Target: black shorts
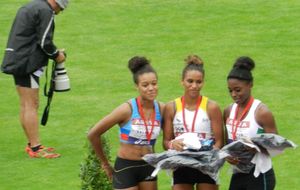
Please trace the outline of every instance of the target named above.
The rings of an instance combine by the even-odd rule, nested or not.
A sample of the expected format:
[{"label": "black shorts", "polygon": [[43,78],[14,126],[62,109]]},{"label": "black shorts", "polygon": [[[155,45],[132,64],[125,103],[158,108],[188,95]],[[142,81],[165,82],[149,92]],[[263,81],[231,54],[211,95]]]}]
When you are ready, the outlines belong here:
[{"label": "black shorts", "polygon": [[137,186],[139,182],[148,181],[157,181],[157,177],[151,177],[151,175],[155,168],[150,165],[143,160],[136,160],[138,161],[124,159],[117,157],[115,162],[113,178],[113,188],[118,189],[122,189]]},{"label": "black shorts", "polygon": [[26,87],[36,89],[34,88],[39,88],[39,77],[32,74],[28,74],[30,75],[21,76],[13,75],[16,87],[17,86]]},{"label": "black shorts", "polygon": [[231,179],[230,186],[229,190],[273,190],[275,187],[276,180],[275,177],[274,171],[275,170],[271,169],[267,172],[263,174],[260,174],[257,178],[253,175],[254,171],[254,168],[249,174],[241,173],[239,173],[233,174]]},{"label": "black shorts", "polygon": [[212,184],[216,184],[216,181],[209,176],[196,169],[187,167],[182,167],[180,168],[179,168],[173,172],[173,185],[178,184],[193,184],[191,185],[203,183]]}]

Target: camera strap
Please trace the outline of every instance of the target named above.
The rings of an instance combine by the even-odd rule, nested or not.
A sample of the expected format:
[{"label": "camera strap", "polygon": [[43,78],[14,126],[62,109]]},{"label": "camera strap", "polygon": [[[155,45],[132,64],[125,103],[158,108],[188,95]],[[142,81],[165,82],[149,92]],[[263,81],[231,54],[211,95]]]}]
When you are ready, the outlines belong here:
[{"label": "camera strap", "polygon": [[52,66],[51,77],[49,83],[50,83],[49,88],[47,93],[48,79],[48,66],[46,69],[46,82],[44,88],[44,96],[48,97],[47,99],[47,103],[42,116],[41,123],[44,127],[46,125],[48,118],[48,117],[50,110],[50,106],[54,92],[55,84],[54,77],[55,79],[55,72],[56,64],[57,64],[54,60]]}]

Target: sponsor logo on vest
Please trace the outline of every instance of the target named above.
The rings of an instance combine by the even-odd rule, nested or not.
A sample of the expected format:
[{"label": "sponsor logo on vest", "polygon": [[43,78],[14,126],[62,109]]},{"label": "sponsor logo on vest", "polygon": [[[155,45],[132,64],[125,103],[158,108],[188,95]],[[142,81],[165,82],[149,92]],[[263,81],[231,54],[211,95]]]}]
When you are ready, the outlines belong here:
[{"label": "sponsor logo on vest", "polygon": [[146,140],[139,139],[139,140],[134,141],[134,144],[143,145],[149,145],[150,143]]},{"label": "sponsor logo on vest", "polygon": [[[249,128],[250,126],[250,121],[242,121],[240,122],[238,127],[241,128]],[[232,119],[227,119],[226,124],[232,126],[232,125],[236,125],[237,123],[237,121]]]}]

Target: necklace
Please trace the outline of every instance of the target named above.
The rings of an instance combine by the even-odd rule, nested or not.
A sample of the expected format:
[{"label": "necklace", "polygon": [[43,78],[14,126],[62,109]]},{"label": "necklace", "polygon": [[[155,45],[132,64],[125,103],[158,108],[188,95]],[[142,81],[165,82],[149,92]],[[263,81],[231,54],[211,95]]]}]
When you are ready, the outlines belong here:
[{"label": "necklace", "polygon": [[243,118],[244,120],[244,118],[250,109],[254,100],[255,99],[251,96],[244,110],[243,110],[241,115],[239,119],[237,118],[239,110],[239,108],[238,104],[236,110],[232,125],[232,136],[233,140],[236,140],[236,134],[240,123]]},{"label": "necklace", "polygon": [[146,133],[146,137],[149,143],[150,143],[151,138],[154,128],[155,115],[156,115],[155,109],[153,106],[153,111],[150,116],[151,120],[151,128],[149,132],[148,127],[148,125],[149,121],[147,121],[144,113],[143,108],[141,104],[141,97],[138,97],[137,99],[138,109],[141,117],[144,123],[144,125]]},{"label": "necklace", "polygon": [[[195,122],[197,115],[199,106],[202,100],[202,96],[199,96],[197,100],[196,107],[196,108],[193,119],[191,132],[194,132]],[[183,110],[182,111],[183,123],[185,128],[188,133],[189,131],[186,124],[185,113],[185,103],[184,96],[181,97],[183,98],[181,98]]]}]

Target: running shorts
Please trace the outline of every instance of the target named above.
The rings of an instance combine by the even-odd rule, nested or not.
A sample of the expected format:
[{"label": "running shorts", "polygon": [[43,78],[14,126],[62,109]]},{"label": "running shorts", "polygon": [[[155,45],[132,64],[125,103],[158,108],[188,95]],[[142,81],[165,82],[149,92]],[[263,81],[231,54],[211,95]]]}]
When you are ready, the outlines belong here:
[{"label": "running shorts", "polygon": [[271,169],[265,173],[262,174],[262,172],[257,178],[252,174],[254,173],[254,169],[253,168],[251,172],[247,174],[243,173],[236,173],[232,175],[231,179],[230,186],[229,190],[273,190],[275,187],[276,180],[275,177],[274,171],[275,170]]},{"label": "running shorts", "polygon": [[139,182],[150,181],[157,181],[157,177],[152,177],[151,175],[155,168],[150,165],[143,160],[129,160],[118,157],[117,157],[115,162],[114,169],[115,170],[113,176],[113,188],[118,189],[122,189],[137,186]]},{"label": "running shorts", "polygon": [[212,184],[216,184],[216,181],[209,176],[196,169],[187,167],[183,167],[179,168],[173,172],[173,185],[178,184],[193,184],[191,185],[202,183]]},{"label": "running shorts", "polygon": [[35,75],[31,74],[23,76],[21,76],[13,75],[16,87],[17,86],[18,86],[30,88],[35,89],[39,88],[39,77]]}]

